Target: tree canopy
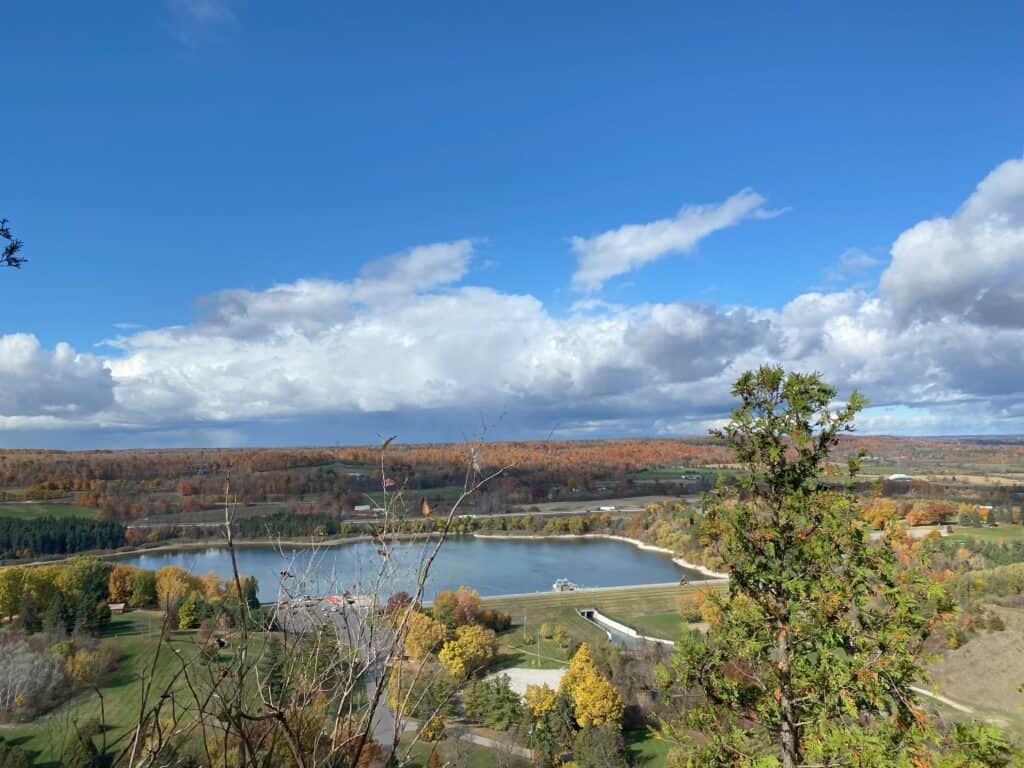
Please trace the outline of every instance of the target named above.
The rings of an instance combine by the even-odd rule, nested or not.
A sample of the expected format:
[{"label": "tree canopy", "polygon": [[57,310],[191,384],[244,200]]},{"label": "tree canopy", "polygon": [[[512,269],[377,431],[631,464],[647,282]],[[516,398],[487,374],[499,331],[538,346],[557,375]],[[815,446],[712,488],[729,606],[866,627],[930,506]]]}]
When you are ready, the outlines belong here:
[{"label": "tree canopy", "polygon": [[[666,678],[683,703],[676,725],[705,732],[711,738],[686,750],[692,765],[808,766],[850,764],[850,754],[859,754],[857,765],[896,765],[926,742],[929,732],[910,685],[924,677],[918,657],[930,630],[928,600],[940,598],[914,570],[899,567],[891,547],[871,544],[852,495],[835,483],[822,484],[823,475],[837,473],[827,462],[841,435],[853,430],[854,416],[867,402],[855,391],[845,403],[835,406],[837,392],[816,374],[786,373],[779,367],[763,367],[740,377],[732,391],[740,402],[727,425],[711,433],[726,442],[745,472],[740,484],[708,496],[703,535],[727,567],[731,578],[728,593],[707,595],[708,634],[685,634]],[[858,460],[852,456],[845,471],[851,479],[858,469]]]}]

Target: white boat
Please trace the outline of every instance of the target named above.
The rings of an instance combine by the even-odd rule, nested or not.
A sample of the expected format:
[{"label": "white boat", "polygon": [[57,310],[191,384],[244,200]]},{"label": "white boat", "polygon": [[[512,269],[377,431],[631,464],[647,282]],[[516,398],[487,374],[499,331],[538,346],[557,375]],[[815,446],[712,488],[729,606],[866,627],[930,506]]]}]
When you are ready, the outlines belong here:
[{"label": "white boat", "polygon": [[574,591],[579,588],[576,584],[565,578],[559,578],[553,583],[552,588],[554,592],[569,592]]}]

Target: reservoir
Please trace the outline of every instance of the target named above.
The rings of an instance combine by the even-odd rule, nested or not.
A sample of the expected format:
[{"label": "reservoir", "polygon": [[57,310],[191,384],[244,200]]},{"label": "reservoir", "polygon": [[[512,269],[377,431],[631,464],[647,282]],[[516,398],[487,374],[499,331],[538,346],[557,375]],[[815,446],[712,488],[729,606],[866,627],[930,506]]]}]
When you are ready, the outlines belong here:
[{"label": "reservoir", "polygon": [[[692,580],[706,579],[699,572],[677,566],[669,555],[640,549],[624,541],[593,539],[504,539],[461,536],[446,540],[431,568],[423,598],[430,600],[438,592],[466,584],[484,596],[551,591],[554,580],[565,577],[580,587],[606,587],[675,582],[682,577]],[[284,597],[351,593],[388,595],[401,590],[414,591],[416,573],[437,540],[412,540],[389,545],[387,557],[382,556],[374,542],[362,541],[319,547],[249,545],[236,548],[239,573],[257,577],[260,601],[268,602]],[[153,570],[169,565],[180,566],[199,576],[210,571],[225,579],[231,576],[230,554],[224,547],[156,552],[128,557],[122,562]]]}]

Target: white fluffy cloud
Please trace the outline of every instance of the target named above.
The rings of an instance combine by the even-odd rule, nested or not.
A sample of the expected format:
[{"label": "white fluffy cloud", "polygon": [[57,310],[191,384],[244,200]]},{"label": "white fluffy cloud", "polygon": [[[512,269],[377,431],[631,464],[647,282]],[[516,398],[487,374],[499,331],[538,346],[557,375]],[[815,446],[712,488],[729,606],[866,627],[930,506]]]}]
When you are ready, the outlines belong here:
[{"label": "white fluffy cloud", "polygon": [[51,351],[44,349],[34,335],[24,334],[0,335],[0,423],[7,425],[26,424],[35,419],[50,421],[66,418],[80,418],[97,413],[113,404],[113,382],[109,371],[93,356],[76,353],[68,344],[60,343]]},{"label": "white fluffy cloud", "polygon": [[779,212],[764,209],[764,198],[752,190],[746,188],[719,204],[683,206],[674,218],[657,220],[646,224],[627,225],[587,238],[577,236],[571,237],[571,245],[578,258],[578,267],[572,278],[573,286],[581,290],[593,290],[601,287],[609,278],[626,273],[669,254],[689,251],[702,239],[715,232],[751,218],[771,218]]},{"label": "white fluffy cloud", "polygon": [[[537,297],[464,284],[475,245],[468,241],[421,246],[371,264],[351,281],[305,280],[260,291],[223,291],[201,300],[202,315],[190,324],[132,333],[112,342],[116,351],[104,363],[62,345],[48,353],[31,337],[7,337],[0,341],[0,416],[129,429],[227,430],[244,440],[246,425],[345,418],[417,420],[426,413],[507,415],[523,434],[543,434],[557,426],[566,434],[629,432],[699,432],[728,411],[730,384],[742,370],[770,361],[804,370],[818,369],[844,390],[857,386],[877,404],[862,421],[877,430],[932,432],[1020,431],[1024,423],[1024,336],[1020,278],[1024,265],[1024,162],[1015,159],[994,170],[952,217],[921,222],[898,237],[877,292],[863,289],[803,293],[781,308],[721,307],[684,302],[622,306],[587,298],[564,316],[553,315]],[[760,211],[760,198],[715,219],[726,222],[739,210]]]},{"label": "white fluffy cloud", "polygon": [[1002,164],[982,181],[971,196],[953,216],[923,221],[900,235],[892,249],[892,262],[882,275],[879,288],[881,294],[904,321],[916,318],[931,320],[944,317],[971,317],[981,323],[1019,327],[1024,323],[1024,197],[1024,159],[1015,159]]}]

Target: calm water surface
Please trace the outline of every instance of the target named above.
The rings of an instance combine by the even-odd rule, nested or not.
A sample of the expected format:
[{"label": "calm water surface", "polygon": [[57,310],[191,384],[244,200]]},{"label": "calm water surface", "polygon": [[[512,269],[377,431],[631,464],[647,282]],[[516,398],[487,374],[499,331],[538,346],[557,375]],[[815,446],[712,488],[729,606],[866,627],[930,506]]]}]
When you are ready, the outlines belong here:
[{"label": "calm water surface", "polygon": [[[610,587],[679,581],[681,575],[693,580],[703,578],[699,573],[676,566],[668,555],[641,550],[625,542],[596,539],[562,540],[508,540],[459,537],[446,541],[432,567],[425,595],[428,600],[437,592],[467,584],[484,596],[549,591],[555,578],[567,578],[582,587]],[[240,573],[257,577],[261,601],[276,600],[282,583],[291,594],[337,594],[347,589],[358,592],[368,591],[381,562],[375,543],[363,541],[316,549],[297,547],[248,546],[235,550]],[[125,562],[150,570],[174,564],[200,575],[211,571],[225,579],[232,573],[227,549],[214,548],[159,552],[127,558]],[[410,541],[395,545],[380,592],[411,591],[414,584],[410,575],[432,544],[428,541]]]}]

